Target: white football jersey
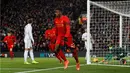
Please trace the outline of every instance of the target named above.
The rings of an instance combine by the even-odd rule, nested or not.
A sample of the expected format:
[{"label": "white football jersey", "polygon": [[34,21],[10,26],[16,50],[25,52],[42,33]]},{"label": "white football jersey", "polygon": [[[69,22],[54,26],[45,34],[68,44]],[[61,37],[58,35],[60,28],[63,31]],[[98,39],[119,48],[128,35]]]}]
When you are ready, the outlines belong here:
[{"label": "white football jersey", "polygon": [[24,29],[24,40],[31,40],[33,43],[34,41],[32,33],[32,28],[31,24],[27,24]]}]

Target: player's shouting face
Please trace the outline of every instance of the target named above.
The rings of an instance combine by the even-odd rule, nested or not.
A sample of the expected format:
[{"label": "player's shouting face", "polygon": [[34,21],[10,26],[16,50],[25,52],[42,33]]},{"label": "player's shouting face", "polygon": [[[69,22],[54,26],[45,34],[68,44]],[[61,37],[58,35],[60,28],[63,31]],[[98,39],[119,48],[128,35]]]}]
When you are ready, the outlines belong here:
[{"label": "player's shouting face", "polygon": [[62,14],[61,10],[60,9],[56,9],[55,12],[56,17],[60,17]]}]

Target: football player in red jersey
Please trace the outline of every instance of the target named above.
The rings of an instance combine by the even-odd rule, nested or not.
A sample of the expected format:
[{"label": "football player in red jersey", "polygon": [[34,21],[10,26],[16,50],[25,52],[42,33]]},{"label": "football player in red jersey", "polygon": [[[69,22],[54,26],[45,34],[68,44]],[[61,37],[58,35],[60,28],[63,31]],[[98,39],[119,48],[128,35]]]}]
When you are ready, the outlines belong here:
[{"label": "football player in red jersey", "polygon": [[[54,52],[55,46],[56,36],[56,32],[54,27],[53,29],[51,25],[47,26],[49,27],[48,30],[45,31],[45,39],[49,40],[49,45],[48,46],[51,51]],[[56,58],[60,60],[60,63],[62,63],[62,58],[65,62],[66,60],[66,58],[64,54],[61,49],[56,53],[55,51],[55,56],[58,57]]]},{"label": "football player in red jersey", "polygon": [[9,32],[8,31],[7,36],[6,35],[3,41],[7,44],[7,45],[10,55],[10,56],[12,60],[14,56],[13,49],[15,43],[16,45],[16,37],[14,35],[13,36],[11,32]]},{"label": "football player in red jersey", "polygon": [[[73,56],[76,61],[76,69],[79,70],[80,70],[80,64],[78,58],[78,51],[77,53],[78,49],[73,42],[72,36],[70,32],[70,21],[68,17],[63,15],[62,14],[62,9],[61,8],[57,8],[55,11],[56,19],[55,17],[54,22],[56,33],[56,37],[57,35],[55,46],[55,52],[58,52],[59,46],[62,45],[66,45],[70,48],[71,48],[73,55]],[[69,62],[68,60],[64,62],[64,66],[65,64],[64,68],[65,70],[68,66]]]}]

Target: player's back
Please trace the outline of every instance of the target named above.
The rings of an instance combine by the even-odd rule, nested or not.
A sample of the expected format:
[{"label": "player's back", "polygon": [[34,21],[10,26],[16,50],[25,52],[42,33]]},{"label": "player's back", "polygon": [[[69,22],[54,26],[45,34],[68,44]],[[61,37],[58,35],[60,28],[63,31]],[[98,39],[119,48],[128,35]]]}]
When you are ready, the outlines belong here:
[{"label": "player's back", "polygon": [[30,30],[32,29],[31,24],[27,24],[24,29],[24,40],[30,40],[29,31]]}]

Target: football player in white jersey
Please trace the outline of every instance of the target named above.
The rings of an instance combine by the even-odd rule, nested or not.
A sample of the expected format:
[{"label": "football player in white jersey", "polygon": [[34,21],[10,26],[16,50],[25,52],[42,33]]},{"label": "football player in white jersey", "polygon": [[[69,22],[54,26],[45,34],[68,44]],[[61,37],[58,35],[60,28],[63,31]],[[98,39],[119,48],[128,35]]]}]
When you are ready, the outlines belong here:
[{"label": "football player in white jersey", "polygon": [[[85,29],[85,33],[82,34],[82,42],[83,40],[85,42],[85,46],[86,50],[87,50],[85,59],[87,60],[87,64],[91,64],[90,58],[90,52],[89,54],[87,53],[88,51],[91,52],[89,51],[93,49],[92,44],[94,44],[94,40],[92,38],[91,34],[89,34],[90,36],[90,40],[89,44],[90,48],[88,50],[87,47],[87,38],[88,36],[87,29]],[[89,56],[87,56],[88,54]]]},{"label": "football player in white jersey", "polygon": [[32,26],[33,20],[32,19],[28,19],[27,22],[28,23],[25,27],[24,30],[24,41],[25,45],[24,56],[24,64],[32,64],[27,61],[28,53],[29,51],[30,55],[31,59],[32,59],[32,63],[37,64],[35,63],[39,63],[35,61],[34,58],[33,50],[32,46],[34,43],[34,41],[32,31]]}]

